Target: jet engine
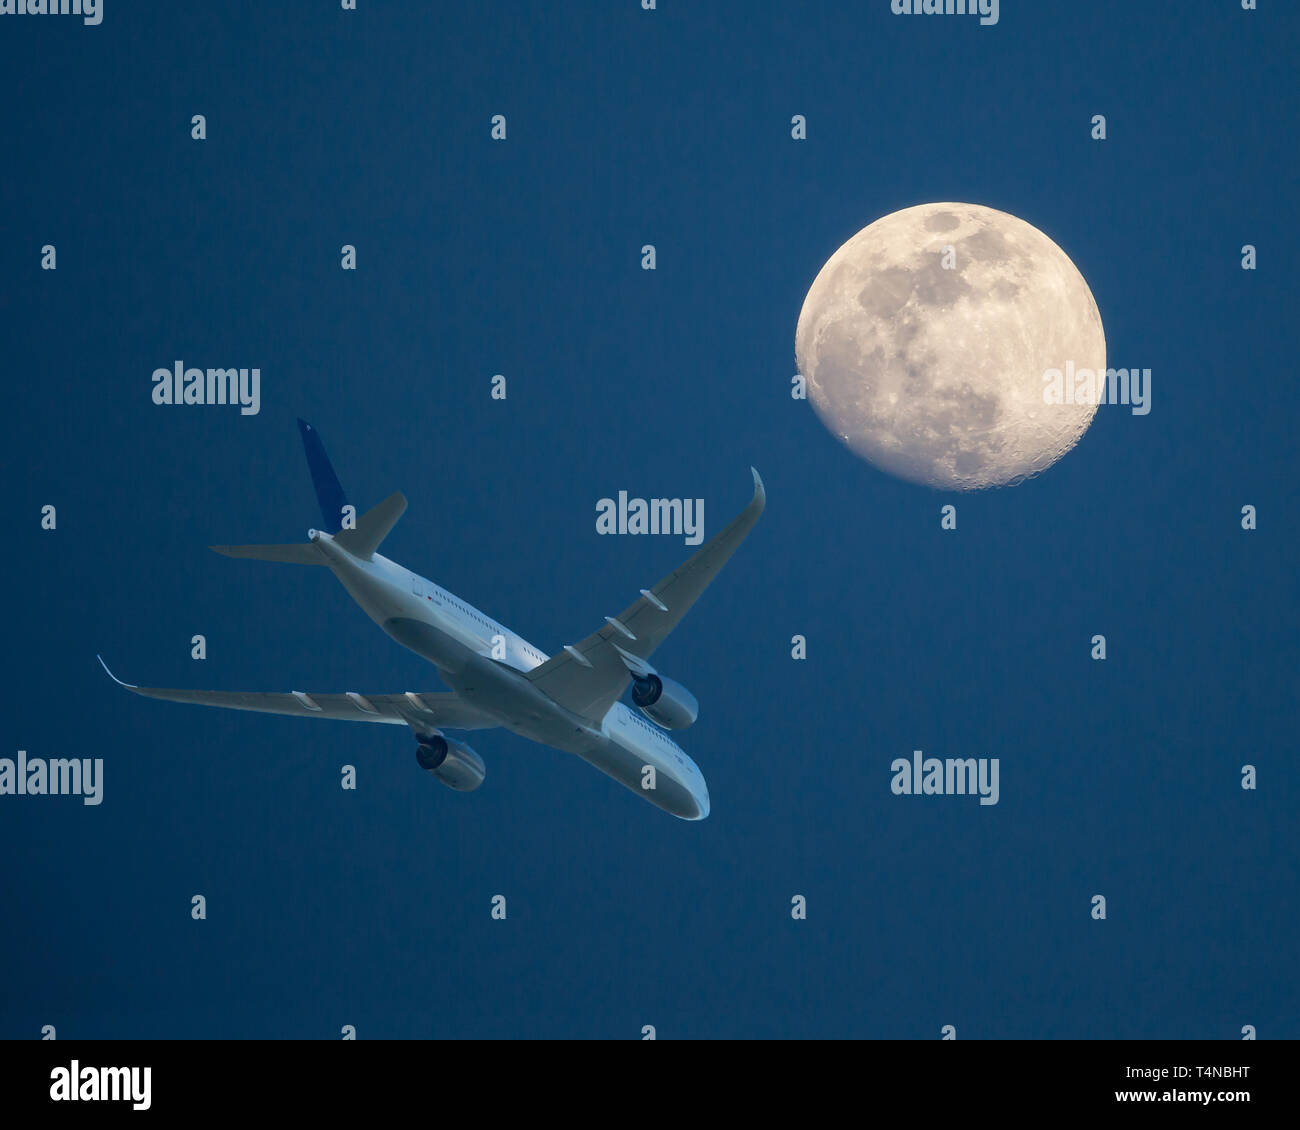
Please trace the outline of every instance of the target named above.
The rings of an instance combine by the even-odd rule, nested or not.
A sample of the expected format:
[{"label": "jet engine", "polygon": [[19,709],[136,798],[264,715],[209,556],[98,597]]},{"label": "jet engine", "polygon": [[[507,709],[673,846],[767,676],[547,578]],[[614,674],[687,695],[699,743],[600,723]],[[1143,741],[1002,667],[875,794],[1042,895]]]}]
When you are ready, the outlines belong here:
[{"label": "jet engine", "polygon": [[476,752],[468,745],[440,734],[434,734],[420,739],[416,755],[419,766],[456,791],[473,791],[483,784],[486,773],[485,764]]},{"label": "jet engine", "polygon": [[683,686],[654,672],[634,676],[632,688],[632,700],[642,713],[662,727],[671,730],[685,729],[693,724],[698,716],[699,704],[694,695]]}]

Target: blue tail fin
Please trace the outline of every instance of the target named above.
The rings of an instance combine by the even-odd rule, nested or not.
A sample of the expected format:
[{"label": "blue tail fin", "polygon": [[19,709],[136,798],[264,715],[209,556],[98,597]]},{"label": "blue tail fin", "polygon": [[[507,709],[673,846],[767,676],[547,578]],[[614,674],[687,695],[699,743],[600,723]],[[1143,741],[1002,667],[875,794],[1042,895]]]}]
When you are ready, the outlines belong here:
[{"label": "blue tail fin", "polygon": [[317,431],[302,419],[297,419],[312,480],[321,510],[325,531],[332,534],[338,533],[342,527],[343,508],[348,504],[345,494],[333,469]]}]

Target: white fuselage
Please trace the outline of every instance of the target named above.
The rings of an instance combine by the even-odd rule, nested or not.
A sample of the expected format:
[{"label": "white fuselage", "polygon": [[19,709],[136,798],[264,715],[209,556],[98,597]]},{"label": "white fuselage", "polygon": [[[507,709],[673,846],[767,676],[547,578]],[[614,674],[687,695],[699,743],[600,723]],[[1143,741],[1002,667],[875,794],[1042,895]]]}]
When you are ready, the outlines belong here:
[{"label": "white fuselage", "polygon": [[398,642],[430,661],[460,698],[498,719],[500,725],[528,739],[578,755],[657,806],[685,819],[702,819],[709,814],[709,796],[703,776],[693,760],[661,729],[622,703],[615,703],[599,723],[578,717],[542,693],[524,674],[545,662],[548,656],[518,635],[443,588],[378,554],[366,561],[346,551],[327,533],[312,530],[309,535],[336,577],[369,617]]}]

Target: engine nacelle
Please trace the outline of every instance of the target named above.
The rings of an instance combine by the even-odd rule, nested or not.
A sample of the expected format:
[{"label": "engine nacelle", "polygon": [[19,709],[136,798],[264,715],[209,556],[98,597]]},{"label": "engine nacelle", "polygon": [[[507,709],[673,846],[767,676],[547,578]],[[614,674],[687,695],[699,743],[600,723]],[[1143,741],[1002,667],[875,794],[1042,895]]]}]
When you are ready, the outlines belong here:
[{"label": "engine nacelle", "polygon": [[479,756],[468,744],[436,734],[421,740],[416,752],[418,765],[455,791],[473,791],[483,784],[486,774],[486,766]]},{"label": "engine nacelle", "polygon": [[652,672],[633,678],[632,700],[642,713],[662,727],[671,730],[685,729],[693,724],[698,717],[699,705],[694,695],[684,687],[672,680]]}]

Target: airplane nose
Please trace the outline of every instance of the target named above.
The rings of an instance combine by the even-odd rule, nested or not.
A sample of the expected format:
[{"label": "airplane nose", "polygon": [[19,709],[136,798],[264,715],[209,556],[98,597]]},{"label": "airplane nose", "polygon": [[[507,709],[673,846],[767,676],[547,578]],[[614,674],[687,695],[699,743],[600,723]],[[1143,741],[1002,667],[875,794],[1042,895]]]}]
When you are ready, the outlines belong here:
[{"label": "airplane nose", "polygon": [[697,813],[692,819],[699,820],[707,818],[711,810],[709,793],[706,786],[701,779],[698,789],[694,790],[693,797],[696,805]]}]

